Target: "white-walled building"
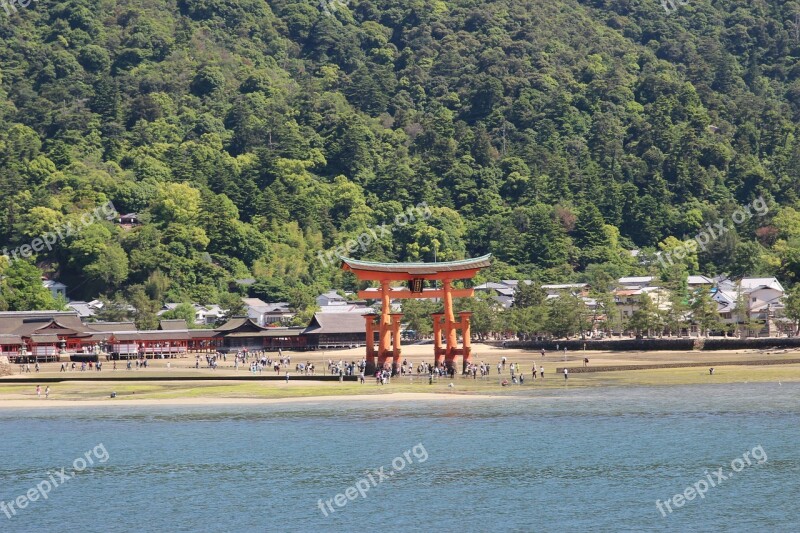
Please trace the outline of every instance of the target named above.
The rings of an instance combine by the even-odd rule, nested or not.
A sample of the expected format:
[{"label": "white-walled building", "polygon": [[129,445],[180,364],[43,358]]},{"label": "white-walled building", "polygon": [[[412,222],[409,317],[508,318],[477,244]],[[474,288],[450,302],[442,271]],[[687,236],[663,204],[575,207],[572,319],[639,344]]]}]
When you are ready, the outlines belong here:
[{"label": "white-walled building", "polygon": [[369,310],[364,301],[349,301],[346,297],[342,296],[335,291],[332,290],[320,295],[316,298],[316,302],[320,309],[320,313],[363,313]]},{"label": "white-walled building", "polygon": [[289,303],[285,302],[268,303],[258,298],[242,298],[245,305],[248,317],[262,327],[271,324],[285,324],[289,322],[294,318],[295,314],[289,307]]},{"label": "white-walled building", "polygon": [[61,296],[65,299],[67,299],[66,292],[67,286],[57,281],[44,279],[42,281],[42,285],[51,292],[53,298],[57,298]]},{"label": "white-walled building", "polygon": [[653,282],[655,278],[652,276],[634,276],[632,277],[623,277],[618,280],[618,285],[624,288],[629,289],[639,289],[650,286]]},{"label": "white-walled building", "polygon": [[784,304],[785,290],[776,278],[749,278],[745,277],[737,282],[729,280],[723,280],[718,283],[717,288],[712,297],[718,303],[718,311],[723,322],[729,324],[741,323],[744,317],[737,309],[737,300],[742,300],[746,308],[746,318],[754,322],[762,322],[764,326],[760,333],[768,335],[776,333],[774,320],[783,318],[785,306]]}]

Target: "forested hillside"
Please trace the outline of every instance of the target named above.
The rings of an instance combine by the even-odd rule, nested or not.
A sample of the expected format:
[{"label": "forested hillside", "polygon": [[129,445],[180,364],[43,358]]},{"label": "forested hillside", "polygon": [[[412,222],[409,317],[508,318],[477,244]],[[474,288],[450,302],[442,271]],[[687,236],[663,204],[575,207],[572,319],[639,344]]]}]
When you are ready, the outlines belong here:
[{"label": "forested hillside", "polygon": [[[354,280],[317,257],[424,201],[431,215],[395,228],[352,256],[376,260],[448,260],[492,252],[499,262],[485,277],[571,281],[640,273],[665,267],[651,258],[762,196],[770,212],[738,223],[702,250],[686,254],[665,270],[737,275],[774,274],[792,282],[800,271],[800,141],[800,1],[748,2],[693,0],[667,13],[658,0],[359,0],[323,2],[278,0],[198,0],[68,1],[42,0],[0,15],[0,246],[19,247],[110,201],[120,213],[139,213],[141,225],[128,227],[97,221],[34,256],[35,265],[68,285],[71,298],[105,297],[157,308],[163,300],[225,303],[232,280],[253,277],[252,295],[307,306],[320,290],[354,286]],[[6,283],[31,274],[20,261],[6,266]],[[21,308],[5,291],[0,307]]]}]

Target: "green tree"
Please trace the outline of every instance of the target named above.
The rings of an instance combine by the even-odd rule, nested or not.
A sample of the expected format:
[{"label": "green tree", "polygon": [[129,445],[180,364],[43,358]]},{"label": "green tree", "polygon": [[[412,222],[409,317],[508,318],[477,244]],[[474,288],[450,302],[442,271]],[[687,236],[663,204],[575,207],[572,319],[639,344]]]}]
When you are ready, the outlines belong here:
[{"label": "green tree", "polygon": [[517,307],[516,305],[506,312],[510,317],[510,325],[512,330],[516,332],[517,336],[521,339],[531,339],[547,331],[548,306],[542,304],[540,305],[532,305],[524,307]]},{"label": "green tree", "polygon": [[148,277],[142,288],[145,294],[145,296],[160,306],[164,300],[167,292],[171,285],[171,281],[168,276],[163,273],[160,269],[155,269]]},{"label": "green tree", "polygon": [[582,300],[572,295],[564,294],[556,298],[554,298],[548,301],[545,328],[551,335],[557,338],[561,338],[570,337],[580,332],[582,323],[582,316],[585,306]]},{"label": "green tree", "polygon": [[190,225],[195,225],[200,214],[201,202],[201,195],[199,191],[187,183],[168,183],[161,186],[156,199],[151,209],[155,221],[165,224],[174,223],[180,223]]},{"label": "green tree", "polygon": [[479,292],[474,298],[462,300],[457,307],[457,310],[465,310],[472,311],[471,323],[471,333],[482,341],[486,339],[490,333],[498,331],[498,315],[503,312],[501,304],[491,294],[484,292]]},{"label": "green tree", "polygon": [[546,301],[547,293],[542,289],[540,284],[536,280],[528,284],[521,280],[515,289],[514,296],[514,307],[524,308],[543,305]]},{"label": "green tree", "polygon": [[192,81],[191,86],[193,93],[199,96],[203,96],[223,88],[225,84],[225,77],[220,68],[213,66],[205,66],[199,70]]},{"label": "green tree", "polygon": [[689,316],[689,306],[688,297],[686,291],[678,290],[670,290],[669,301],[669,307],[664,314],[664,324],[670,335],[680,335],[683,329],[689,326],[688,314]]},{"label": "green tree", "polygon": [[649,336],[655,331],[659,331],[661,323],[659,310],[647,292],[640,295],[638,302],[638,307],[631,315],[628,326],[635,331],[638,335]]},{"label": "green tree", "polygon": [[713,300],[709,291],[704,289],[698,289],[693,293],[691,302],[692,322],[698,326],[700,334],[706,336],[713,330],[721,328],[721,322],[717,307],[717,303]]},{"label": "green tree", "polygon": [[693,240],[681,241],[671,236],[658,244],[660,251],[657,255],[659,262],[658,264],[662,271],[662,277],[667,278],[676,278],[684,274],[685,272],[694,273],[699,270],[699,265],[697,251],[697,242]]},{"label": "green tree", "polygon": [[196,320],[196,311],[194,307],[191,303],[180,303],[174,309],[166,311],[161,315],[161,319],[169,320],[170,319],[181,319],[185,320],[189,328],[194,328]]},{"label": "green tree", "polygon": [[597,324],[604,318],[601,329],[608,335],[612,335],[614,331],[623,332],[624,326],[621,313],[611,293],[607,291],[596,291],[593,289],[589,296],[594,298],[596,303],[593,320],[593,324]]},{"label": "green tree", "polygon": [[113,298],[101,297],[99,299],[103,306],[96,312],[94,319],[98,321],[121,322],[131,320],[133,314],[130,308],[130,304],[119,294],[115,294]]},{"label": "green tree", "polygon": [[579,251],[579,265],[582,270],[590,263],[601,263],[611,260],[613,251],[605,226],[603,218],[598,208],[592,203],[588,203],[583,208],[578,216],[575,228],[575,244]]},{"label": "green tree", "polygon": [[142,330],[153,330],[157,328],[158,324],[158,318],[157,313],[161,307],[160,302],[150,298],[147,291],[143,285],[137,285],[130,288],[128,298],[135,310],[134,318],[137,329]]},{"label": "green tree", "polygon": [[788,291],[785,302],[785,315],[794,323],[795,335],[800,335],[800,284],[794,286]]},{"label": "green tree", "polygon": [[26,260],[18,260],[12,262],[0,272],[0,293],[8,310],[13,311],[48,310],[61,309],[53,298],[51,292],[43,286],[41,273],[36,266]]},{"label": "green tree", "polygon": [[225,291],[220,294],[218,303],[221,309],[225,310],[225,321],[238,316],[246,316],[246,308],[240,294]]},{"label": "green tree", "polygon": [[433,328],[431,315],[439,310],[439,305],[432,300],[422,299],[410,299],[402,301],[403,320],[407,325],[408,329],[415,331],[418,336],[424,336],[432,334]]},{"label": "green tree", "polygon": [[118,287],[127,279],[129,272],[128,268],[129,264],[127,255],[120,245],[113,238],[112,232],[104,225],[96,223],[85,228],[77,237],[70,239],[66,249],[68,256],[67,266],[89,284],[93,293],[101,292]]}]

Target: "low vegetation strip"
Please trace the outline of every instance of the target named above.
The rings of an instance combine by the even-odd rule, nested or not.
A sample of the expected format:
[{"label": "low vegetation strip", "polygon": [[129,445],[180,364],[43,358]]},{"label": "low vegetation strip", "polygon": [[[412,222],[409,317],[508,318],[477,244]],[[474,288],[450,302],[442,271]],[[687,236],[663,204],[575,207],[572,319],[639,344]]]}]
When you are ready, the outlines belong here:
[{"label": "low vegetation strip", "polygon": [[[779,359],[771,360],[765,359],[763,360],[733,361],[715,362],[702,362],[670,363],[647,365],[624,365],[602,366],[576,367],[567,367],[570,374],[577,373],[591,373],[621,371],[638,370],[666,369],[671,368],[696,367],[740,366],[777,365],[796,364],[800,364],[800,359]],[[559,367],[555,370],[557,374],[563,374],[564,367]]]},{"label": "low vegetation strip", "polygon": [[548,351],[562,350],[566,347],[570,351],[586,350],[609,351],[687,351],[698,350],[707,351],[722,350],[800,348],[800,337],[782,337],[780,338],[710,338],[640,339],[541,341],[508,341],[504,343],[490,344],[516,349],[523,349],[537,351],[544,349]]}]

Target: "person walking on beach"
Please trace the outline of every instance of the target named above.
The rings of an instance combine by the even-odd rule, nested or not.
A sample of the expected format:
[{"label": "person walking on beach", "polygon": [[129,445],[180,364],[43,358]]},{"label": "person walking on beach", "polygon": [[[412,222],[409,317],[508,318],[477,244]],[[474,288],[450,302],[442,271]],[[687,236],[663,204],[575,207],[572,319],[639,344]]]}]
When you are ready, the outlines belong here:
[{"label": "person walking on beach", "polygon": [[543,359],[545,356],[545,350],[543,347],[541,350],[541,355]]},{"label": "person walking on beach", "polygon": [[49,399],[50,387],[48,386],[46,386],[45,391],[45,395],[46,399]]},{"label": "person walking on beach", "polygon": [[563,373],[564,373],[565,382],[567,381],[568,377],[568,370],[565,366]]},{"label": "person walking on beach", "polygon": [[544,377],[544,370],[543,366],[540,366],[540,377],[543,381]]},{"label": "person walking on beach", "polygon": [[39,398],[40,400],[41,394],[41,389],[40,385],[38,385],[36,386],[36,390],[37,398]]},{"label": "person walking on beach", "polygon": [[589,360],[588,358],[584,358],[583,364],[584,362],[583,366],[586,367],[588,366]]},{"label": "person walking on beach", "polygon": [[532,370],[532,377],[535,382],[536,378],[537,372],[536,367],[534,363]]},{"label": "person walking on beach", "polygon": [[289,373],[290,372],[286,371],[285,376],[285,381],[288,385],[289,379]]},{"label": "person walking on beach", "polygon": [[501,373],[501,363],[498,363],[497,367],[498,375],[502,374]]}]

